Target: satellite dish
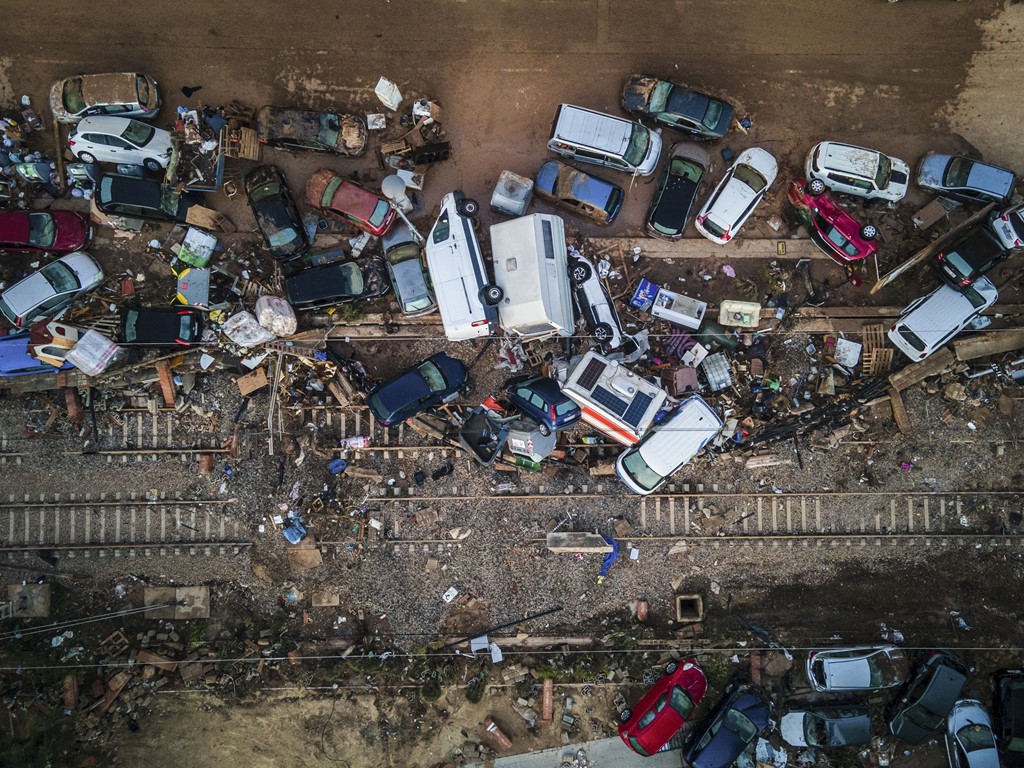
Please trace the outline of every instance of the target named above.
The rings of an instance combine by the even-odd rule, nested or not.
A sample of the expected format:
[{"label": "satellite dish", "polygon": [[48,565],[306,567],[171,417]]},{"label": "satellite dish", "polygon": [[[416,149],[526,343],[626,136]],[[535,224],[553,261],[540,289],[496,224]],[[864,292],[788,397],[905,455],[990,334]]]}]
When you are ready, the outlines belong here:
[{"label": "satellite dish", "polygon": [[391,200],[398,208],[404,212],[411,211],[414,207],[412,202],[406,194],[407,184],[399,175],[389,175],[382,180],[381,187],[381,191],[383,195]]}]

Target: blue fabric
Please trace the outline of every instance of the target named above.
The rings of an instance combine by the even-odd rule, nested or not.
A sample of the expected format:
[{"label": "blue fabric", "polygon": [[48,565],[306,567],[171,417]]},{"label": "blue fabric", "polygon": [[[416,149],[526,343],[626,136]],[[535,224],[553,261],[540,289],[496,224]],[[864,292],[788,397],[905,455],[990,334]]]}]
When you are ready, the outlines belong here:
[{"label": "blue fabric", "polygon": [[606,577],[613,564],[617,561],[619,554],[619,547],[618,542],[611,538],[604,536],[605,542],[612,546],[613,550],[605,555],[602,562],[599,577]]}]

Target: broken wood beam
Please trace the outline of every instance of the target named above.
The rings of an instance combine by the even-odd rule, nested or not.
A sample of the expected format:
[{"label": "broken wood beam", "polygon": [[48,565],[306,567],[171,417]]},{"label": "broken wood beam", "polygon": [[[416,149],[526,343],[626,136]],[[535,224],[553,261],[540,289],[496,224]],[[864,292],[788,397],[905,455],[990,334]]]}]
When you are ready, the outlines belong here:
[{"label": "broken wood beam", "polygon": [[943,348],[921,362],[912,364],[889,375],[889,383],[895,389],[901,391],[931,376],[941,373],[954,362],[954,354],[947,348]]},{"label": "broken wood beam", "polygon": [[155,365],[163,398],[167,407],[174,407],[175,403],[175,394],[173,378],[169,363],[165,361],[159,361]]},{"label": "broken wood beam", "polygon": [[961,340],[955,341],[953,345],[957,360],[962,362],[997,354],[1014,351],[1024,347],[1024,329],[1008,329],[973,335]]},{"label": "broken wood beam", "polygon": [[905,435],[912,433],[913,429],[912,424],[906,411],[902,397],[899,391],[895,388],[891,388],[888,392],[892,411],[894,419],[901,433]]}]

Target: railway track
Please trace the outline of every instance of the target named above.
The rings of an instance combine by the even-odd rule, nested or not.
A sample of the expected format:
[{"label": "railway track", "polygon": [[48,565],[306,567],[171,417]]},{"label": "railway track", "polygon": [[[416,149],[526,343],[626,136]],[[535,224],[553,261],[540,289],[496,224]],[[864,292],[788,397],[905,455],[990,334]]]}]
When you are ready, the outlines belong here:
[{"label": "railway track", "polygon": [[74,558],[196,556],[235,556],[252,545],[236,520],[229,520],[224,509],[235,500],[214,499],[150,498],[141,493],[91,495],[57,494],[18,498],[12,493],[0,506],[0,558],[7,559],[56,555],[70,559]]}]

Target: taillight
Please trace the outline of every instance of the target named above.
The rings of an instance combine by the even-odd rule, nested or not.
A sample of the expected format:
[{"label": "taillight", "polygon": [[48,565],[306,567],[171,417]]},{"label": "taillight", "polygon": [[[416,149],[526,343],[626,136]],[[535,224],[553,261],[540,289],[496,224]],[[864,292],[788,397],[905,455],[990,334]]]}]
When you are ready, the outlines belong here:
[{"label": "taillight", "polygon": [[944,255],[943,253],[939,253],[936,258],[938,262],[943,262],[944,260]]},{"label": "taillight", "polygon": [[921,353],[918,358],[919,360],[923,359],[927,356],[926,353]]},{"label": "taillight", "polygon": [[731,239],[731,235],[728,231],[724,233],[722,237],[723,241],[728,241]]},{"label": "taillight", "polygon": [[75,142],[73,139],[69,138],[68,142],[69,146],[75,146]]},{"label": "taillight", "polygon": [[555,409],[554,405],[550,405],[550,417],[553,424],[554,424],[556,420],[556,416]]},{"label": "taillight", "polygon": [[966,286],[970,284],[971,280],[967,278],[965,278],[959,281],[961,286]]},{"label": "taillight", "polygon": [[1024,245],[1024,241],[1023,243],[1020,239],[1015,239],[1014,243],[1014,247],[1019,247],[1023,245]]},{"label": "taillight", "polygon": [[703,224],[707,217],[706,215],[702,215],[697,217],[698,222],[702,224]]},{"label": "taillight", "polygon": [[485,318],[485,320],[476,321],[471,324],[471,327],[477,327],[485,325],[489,322]]},{"label": "taillight", "polygon": [[1009,220],[1009,216],[1006,214],[1004,214],[999,217],[1001,221],[1006,222],[1010,221]]}]

